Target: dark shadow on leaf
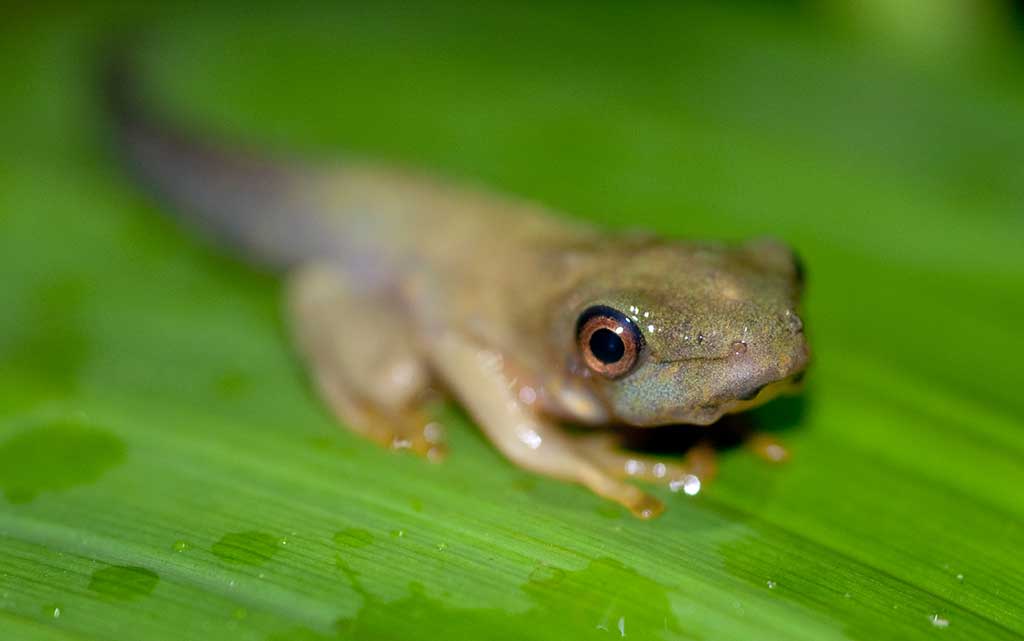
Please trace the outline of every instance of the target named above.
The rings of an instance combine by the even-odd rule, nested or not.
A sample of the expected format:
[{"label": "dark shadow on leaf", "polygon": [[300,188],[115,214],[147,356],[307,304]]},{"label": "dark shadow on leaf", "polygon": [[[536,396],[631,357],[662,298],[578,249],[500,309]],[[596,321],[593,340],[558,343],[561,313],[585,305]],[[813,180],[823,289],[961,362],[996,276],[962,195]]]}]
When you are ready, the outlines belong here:
[{"label": "dark shadow on leaf", "polygon": [[742,445],[750,435],[759,432],[767,432],[780,436],[803,427],[809,401],[805,393],[798,396],[782,397],[750,412],[726,416],[710,426],[673,425],[651,428],[636,428],[624,427],[616,428],[626,448],[652,454],[680,455],[699,443],[708,442],[718,451],[730,450]]}]

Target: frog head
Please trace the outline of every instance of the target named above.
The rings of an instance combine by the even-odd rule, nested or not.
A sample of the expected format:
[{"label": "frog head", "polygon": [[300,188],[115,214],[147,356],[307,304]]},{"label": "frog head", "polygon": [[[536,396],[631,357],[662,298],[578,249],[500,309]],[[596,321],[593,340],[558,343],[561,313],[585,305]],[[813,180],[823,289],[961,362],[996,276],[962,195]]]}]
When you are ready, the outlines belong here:
[{"label": "frog head", "polygon": [[[610,252],[581,272],[555,323],[557,347],[565,356],[566,394],[587,390],[608,419],[635,426],[651,426],[680,423],[708,425],[726,414],[750,409],[797,385],[809,360],[809,351],[798,309],[803,286],[803,271],[793,251],[776,241],[762,240],[736,246],[667,242],[647,243]],[[565,397],[563,405],[571,416],[573,400]]]}]

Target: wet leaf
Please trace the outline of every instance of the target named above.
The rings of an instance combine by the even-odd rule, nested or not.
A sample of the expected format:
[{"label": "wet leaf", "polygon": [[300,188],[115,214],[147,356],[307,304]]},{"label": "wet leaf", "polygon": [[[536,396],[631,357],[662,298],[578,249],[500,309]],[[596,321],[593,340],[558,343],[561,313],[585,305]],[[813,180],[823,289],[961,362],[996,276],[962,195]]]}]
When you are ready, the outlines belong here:
[{"label": "wet leaf", "polygon": [[452,453],[443,465],[381,450],[339,429],[315,398],[290,348],[280,318],[278,284],[173,224],[135,187],[107,154],[88,67],[98,39],[126,17],[97,7],[22,9],[5,22],[0,115],[0,441],[0,637],[14,639],[659,638],[668,639],[1017,639],[1024,633],[1024,491],[1020,319],[1023,302],[1024,92],[1021,52],[1002,23],[914,24],[917,46],[884,48],[871,37],[871,20],[850,31],[806,3],[707,3],[626,10],[613,5],[366,7],[208,9],[200,15],[156,7],[140,18],[158,26],[147,56],[148,86],[181,118],[253,143],[315,155],[349,151],[470,178],[612,226],[651,228],[670,236],[735,239],[772,234],[795,245],[808,269],[807,325],[816,355],[804,396],[764,406],[751,419],[790,445],[791,461],[772,466],[739,447],[722,452],[720,477],[693,497],[659,490],[669,509],[657,521],[641,522],[577,487],[532,476],[505,463],[456,407],[443,410]]}]

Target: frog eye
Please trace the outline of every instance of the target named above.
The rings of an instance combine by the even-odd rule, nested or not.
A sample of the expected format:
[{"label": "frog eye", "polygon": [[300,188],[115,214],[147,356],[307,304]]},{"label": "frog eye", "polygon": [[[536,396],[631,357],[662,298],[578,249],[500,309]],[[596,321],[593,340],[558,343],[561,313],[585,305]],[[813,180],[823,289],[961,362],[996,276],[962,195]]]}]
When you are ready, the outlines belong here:
[{"label": "frog eye", "polygon": [[620,312],[607,306],[593,306],[584,311],[577,322],[577,346],[586,365],[593,371],[609,378],[617,378],[629,372],[635,364],[643,346],[643,337],[636,325]]}]

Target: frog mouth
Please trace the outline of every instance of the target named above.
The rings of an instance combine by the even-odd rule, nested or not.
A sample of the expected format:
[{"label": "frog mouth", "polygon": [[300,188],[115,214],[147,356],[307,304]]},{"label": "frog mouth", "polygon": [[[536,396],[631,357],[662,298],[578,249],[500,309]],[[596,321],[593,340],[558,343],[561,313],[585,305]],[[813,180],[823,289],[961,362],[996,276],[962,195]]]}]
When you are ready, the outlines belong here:
[{"label": "frog mouth", "polygon": [[722,414],[730,414],[743,412],[761,405],[781,395],[790,395],[798,393],[803,387],[804,371],[780,380],[757,387],[744,396],[725,403],[722,409]]}]

